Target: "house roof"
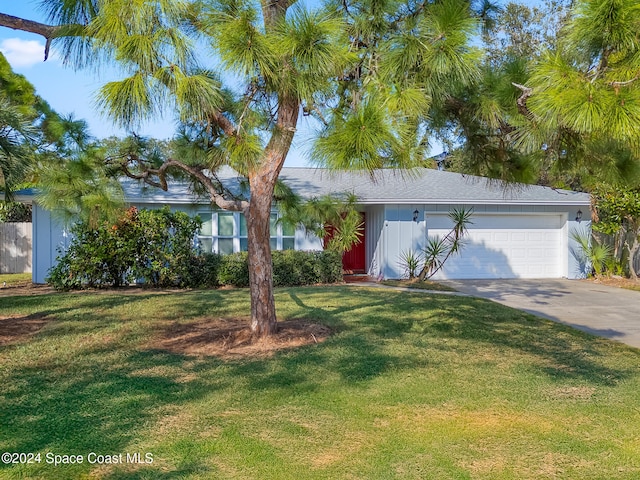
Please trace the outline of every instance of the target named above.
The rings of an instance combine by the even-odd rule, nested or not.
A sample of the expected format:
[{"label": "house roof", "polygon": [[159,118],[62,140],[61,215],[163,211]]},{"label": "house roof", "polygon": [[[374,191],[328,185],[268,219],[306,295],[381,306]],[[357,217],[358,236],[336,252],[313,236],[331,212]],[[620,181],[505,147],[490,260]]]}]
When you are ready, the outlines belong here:
[{"label": "house roof", "polygon": [[[533,185],[507,184],[482,177],[424,168],[406,170],[388,169],[375,171],[373,175],[363,172],[338,172],[317,168],[283,168],[279,178],[302,198],[311,198],[325,195],[354,194],[362,205],[385,204],[500,204],[525,205],[590,205],[590,194]],[[151,187],[141,187],[136,181],[123,182],[127,201],[145,203],[171,203],[184,204],[193,203],[208,204],[210,199],[188,193],[188,183],[170,183],[167,192]],[[235,171],[225,167],[218,176],[233,193],[240,193],[242,180]]]},{"label": "house roof", "polygon": [[373,175],[363,172],[333,172],[322,169],[300,168],[283,169],[280,178],[293,190],[306,197],[342,192],[356,194],[361,204],[413,204],[417,203],[430,204],[452,203],[481,204],[555,204],[580,205],[591,203],[589,194],[539,186],[519,184],[509,184],[481,177],[425,168],[417,168],[409,170],[388,169],[376,171]]},{"label": "house roof", "polygon": [[[14,201],[19,202],[17,203],[31,204],[33,203],[33,199],[37,191],[33,188],[26,188],[13,192]],[[5,201],[5,193],[0,191],[0,201]]]}]

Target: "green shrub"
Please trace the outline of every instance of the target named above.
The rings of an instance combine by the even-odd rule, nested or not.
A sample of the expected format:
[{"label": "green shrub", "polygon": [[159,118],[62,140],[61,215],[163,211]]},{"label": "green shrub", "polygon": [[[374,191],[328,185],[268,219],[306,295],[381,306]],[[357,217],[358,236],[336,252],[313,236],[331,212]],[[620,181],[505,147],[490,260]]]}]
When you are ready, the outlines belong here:
[{"label": "green shrub", "polygon": [[[73,239],[66,253],[58,257],[57,263],[49,272],[47,280],[56,289],[65,290],[95,287],[117,287],[136,282],[155,287],[208,288],[224,286],[245,287],[249,285],[248,253],[244,252],[227,255],[211,254],[198,254],[193,247],[193,240],[201,223],[181,212],[171,212],[167,207],[159,210],[138,210],[134,208],[128,209],[116,223],[104,223],[95,228],[81,222],[72,228]],[[342,280],[342,252],[329,250],[317,252],[287,250],[272,252],[274,286],[291,286],[338,282]]]},{"label": "green shrub", "polygon": [[168,207],[158,210],[141,210],[131,207],[115,223],[105,222],[94,228],[86,223],[76,224],[71,230],[73,239],[67,251],[57,259],[57,263],[49,272],[47,281],[56,288],[65,290],[87,287],[117,287],[137,281],[154,287],[186,286],[190,284],[192,258],[196,255],[193,246],[193,239],[200,225],[200,221],[192,218],[182,212],[171,212]]},{"label": "green shrub", "polygon": [[219,271],[223,256],[215,253],[207,253],[199,255],[194,255],[190,258],[189,271],[189,275],[186,279],[184,287],[193,288],[215,288],[220,286],[219,279]]},{"label": "green shrub", "polygon": [[[307,285],[323,283],[334,283],[342,281],[342,252],[330,251],[303,251],[285,250],[285,251],[272,251],[273,276],[274,286],[290,286]],[[219,285],[245,287],[249,285],[249,279],[248,256],[246,252],[222,255],[219,268],[218,281]]]},{"label": "green shrub", "polygon": [[135,260],[132,266],[132,271],[135,278],[144,283],[156,287],[186,287],[191,286],[191,259],[194,255],[193,240],[200,226],[199,220],[189,217],[185,212],[171,212],[168,207],[157,210],[139,210],[136,226],[139,230],[134,233],[136,245]]},{"label": "green shrub", "polygon": [[334,283],[342,281],[342,252],[338,251],[325,250],[320,252],[315,252],[317,257],[316,268],[316,274],[319,279],[319,283]]},{"label": "green shrub", "polygon": [[218,281],[220,285],[224,285],[240,287],[245,287],[249,285],[249,279],[248,256],[246,251],[222,256],[218,276]]},{"label": "green shrub", "polygon": [[299,274],[296,270],[295,262],[292,254],[296,251],[288,250],[286,251],[273,251],[272,254],[273,276],[273,282],[274,286],[286,286],[299,284]]},{"label": "green shrub", "polygon": [[309,252],[289,250],[277,251],[272,252],[273,276],[275,286],[287,286],[306,285],[316,283],[320,283],[317,279],[314,270],[314,252]]},{"label": "green shrub", "polygon": [[287,250],[273,252],[273,274],[275,286],[288,286],[307,285],[323,283],[333,283],[342,281],[342,256],[341,252],[332,250],[320,251],[299,251]]},{"label": "green shrub", "polygon": [[46,281],[56,288],[62,290],[77,289],[86,287],[119,286],[130,283],[134,278],[131,271],[132,259],[130,253],[134,248],[128,234],[129,227],[125,221],[119,225],[103,226],[93,230],[84,224],[75,225],[71,230],[73,241],[65,254],[57,259],[57,264],[50,270]]}]

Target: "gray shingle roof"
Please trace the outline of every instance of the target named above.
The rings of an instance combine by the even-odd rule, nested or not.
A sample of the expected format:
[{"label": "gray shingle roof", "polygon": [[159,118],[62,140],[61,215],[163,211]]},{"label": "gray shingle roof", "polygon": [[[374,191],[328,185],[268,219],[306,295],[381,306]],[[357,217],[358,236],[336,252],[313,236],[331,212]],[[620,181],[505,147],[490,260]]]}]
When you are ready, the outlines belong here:
[{"label": "gray shingle roof", "polygon": [[374,176],[361,172],[331,172],[323,169],[301,168],[287,168],[282,171],[280,178],[295,191],[306,197],[311,197],[331,193],[346,192],[355,194],[363,204],[402,203],[406,204],[417,203],[505,203],[528,204],[590,204],[590,198],[588,194],[544,187],[518,184],[506,184],[481,177],[424,168],[419,168],[408,170],[396,170],[390,169],[377,171]]},{"label": "gray shingle roof", "polygon": [[[408,170],[379,170],[372,176],[367,173],[357,172],[335,172],[317,168],[283,168],[280,177],[295,192],[304,198],[310,198],[330,194],[355,194],[361,204],[457,204],[517,204],[590,205],[589,194],[538,186],[515,184],[504,184],[481,177],[423,168]],[[124,182],[126,196],[129,201],[147,203],[209,203],[208,198],[197,197],[188,193],[188,185],[184,183],[170,183],[168,192],[149,187],[143,188],[134,182]],[[240,180],[235,172],[229,168],[220,172],[219,177],[234,192],[240,192]]]}]

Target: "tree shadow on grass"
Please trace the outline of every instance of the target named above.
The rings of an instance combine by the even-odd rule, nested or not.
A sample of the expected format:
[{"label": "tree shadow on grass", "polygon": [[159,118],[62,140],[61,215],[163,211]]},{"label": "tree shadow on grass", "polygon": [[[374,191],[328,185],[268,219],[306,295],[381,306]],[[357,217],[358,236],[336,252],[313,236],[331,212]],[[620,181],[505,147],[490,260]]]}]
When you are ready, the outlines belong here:
[{"label": "tree shadow on grass", "polygon": [[[614,386],[624,379],[639,374],[635,369],[613,366],[602,361],[608,350],[619,346],[560,324],[481,299],[443,296],[409,292],[369,291],[369,295],[363,295],[360,302],[320,307],[292,291],[287,294],[300,309],[294,314],[310,318],[324,318],[338,333],[322,347],[304,349],[281,358],[281,367],[275,371],[267,372],[252,362],[242,366],[240,374],[252,375],[252,389],[290,388],[293,384],[302,391],[315,389],[313,382],[309,382],[300,366],[306,363],[321,364],[347,382],[365,381],[383,374],[390,369],[410,369],[425,365],[426,361],[398,349],[385,349],[385,343],[389,341],[403,341],[434,350],[469,349],[469,353],[483,345],[496,348],[505,355],[511,353],[528,355],[532,360],[528,368],[557,380],[581,380],[595,385]],[[640,357],[640,352],[628,347],[628,353]]]},{"label": "tree shadow on grass", "polygon": [[94,348],[79,354],[88,356],[86,362],[76,358],[71,366],[63,363],[13,369],[9,378],[11,385],[3,393],[0,408],[0,443],[4,450],[16,452],[51,452],[64,455],[77,454],[85,456],[85,466],[54,467],[42,465],[41,475],[50,475],[53,468],[61,478],[71,478],[83,471],[87,472],[86,455],[90,452],[104,454],[125,453],[126,449],[151,422],[156,421],[160,412],[167,408],[193,401],[216,388],[224,389],[227,385],[203,380],[186,366],[183,358],[161,352],[134,352],[125,354],[116,362],[97,363],[89,359],[103,353],[108,358],[113,358],[113,344],[102,349]]},{"label": "tree shadow on grass", "polygon": [[[364,289],[353,294],[339,289],[279,290],[289,301],[285,310],[288,318],[309,318],[325,323],[337,332],[325,342],[277,354],[271,359],[245,359],[223,362],[214,358],[198,358],[142,348],[125,338],[74,347],[73,355],[39,361],[1,365],[0,375],[6,381],[0,388],[0,447],[5,451],[50,451],[63,454],[112,453],[123,452],[157,425],[164,412],[175,411],[217,392],[238,401],[271,395],[271,404],[286,405],[290,398],[320,391],[337,382],[357,388],[386,373],[437,365],[432,359],[415,358],[417,348],[436,350],[463,349],[471,355],[479,346],[495,348],[499,355],[523,353],[532,359],[529,369],[554,379],[584,381],[595,385],[612,386],[639,372],[630,368],[610,366],[601,360],[610,348],[626,348],[527,314],[478,299]],[[109,310],[154,299],[152,295],[90,297],[65,310],[64,304],[52,304],[51,311],[65,312],[72,331],[88,332],[117,319]],[[227,312],[246,307],[245,293],[225,292],[197,293],[173,297],[168,318],[185,322],[220,308]],[[169,459],[169,469],[157,465],[143,466],[133,471],[118,469],[105,473],[105,479],[174,479],[192,475],[215,478],[214,466],[208,465],[206,455],[191,455],[184,459]],[[29,468],[0,466],[0,477],[7,469],[18,476],[51,478],[52,466]],[[77,478],[92,470],[87,464],[77,467],[57,467],[58,478]],[[72,309],[103,309],[110,317],[75,319]],[[68,330],[51,329],[40,332],[37,337],[62,337]],[[625,352],[638,358],[639,352],[629,348]],[[326,298],[335,292],[335,301]],[[405,344],[415,348],[402,349]]]},{"label": "tree shadow on grass", "polygon": [[[360,308],[370,306],[371,298],[366,296],[354,304],[328,308],[306,307],[304,301],[294,298],[294,302],[305,311],[307,317],[319,316],[337,330],[346,331],[336,337],[330,351],[340,350],[337,354],[327,354],[322,344],[278,355],[275,359],[241,360],[224,363],[216,358],[195,359],[187,355],[178,355],[156,350],[143,350],[125,335],[99,341],[99,331],[129,320],[112,311],[154,299],[154,295],[89,295],[66,305],[63,297],[58,302],[54,300],[46,311],[53,321],[25,346],[64,344],[67,334],[70,338],[95,337],[86,344],[70,344],[71,352],[61,351],[58,358],[49,351],[45,360],[20,358],[20,365],[4,373],[5,387],[1,388],[0,421],[0,445],[5,451],[28,452],[52,452],[62,454],[123,453],[160,418],[165,410],[180,408],[216,391],[233,392],[235,379],[244,378],[251,391],[275,389],[301,394],[319,389],[322,383],[299,365],[325,363],[327,368],[338,372],[348,382],[364,381],[381,374],[387,369],[393,358],[381,352],[370,339],[357,337],[357,330],[335,317],[336,313],[353,317]],[[247,305],[244,292],[207,292],[199,296],[181,294],[171,301],[172,311],[164,313],[164,321],[188,321],[222,307],[226,313]],[[108,478],[176,478],[197,472],[203,476],[211,468],[198,458],[190,460],[170,471],[144,466],[137,471],[124,473],[119,468],[104,474]],[[51,467],[44,464],[31,467],[0,466],[0,477],[5,468],[26,477],[51,476]],[[96,467],[85,465],[55,467],[61,478],[77,478]],[[13,308],[29,311],[38,309],[33,299],[19,298]],[[222,366],[232,373],[219,377],[214,372]],[[21,348],[15,345],[7,349]]]},{"label": "tree shadow on grass", "polygon": [[611,348],[619,348],[640,359],[640,351],[593,336],[561,324],[513,309],[497,305],[489,300],[470,298],[460,298],[455,303],[442,299],[434,298],[433,303],[435,308],[444,313],[443,319],[435,319],[424,324],[423,333],[441,338],[450,338],[476,344],[483,344],[500,348],[503,352],[525,353],[539,361],[531,364],[529,368],[559,380],[579,380],[602,386],[613,386],[626,378],[639,374],[635,368],[615,368],[600,361]]},{"label": "tree shadow on grass", "polygon": [[[90,452],[105,454],[123,453],[162,413],[196,400],[217,390],[226,390],[228,386],[222,379],[206,374],[208,369],[215,369],[222,363],[216,359],[210,359],[202,365],[185,356],[159,351],[139,350],[126,335],[103,335],[103,331],[131,321],[112,313],[111,309],[125,307],[154,299],[154,294],[125,296],[105,295],[89,295],[70,304],[65,303],[64,296],[57,301],[51,296],[49,307],[42,312],[52,321],[34,337],[23,338],[21,342],[0,349],[0,353],[9,360],[14,350],[20,360],[0,365],[0,377],[4,380],[0,390],[0,450],[12,452],[51,452],[63,455],[85,455],[84,465],[52,467],[43,461],[40,465],[10,467],[0,464],[0,477],[5,469],[27,478],[75,478],[95,467],[86,464],[86,455]],[[169,311],[168,318],[187,318],[201,314],[205,309],[197,302],[182,299],[174,314]],[[28,311],[37,309],[38,299],[22,297],[15,299],[14,308]],[[42,360],[36,353],[32,356],[20,354],[20,349],[39,349],[38,345],[46,349]],[[222,295],[209,292],[210,305],[222,301]],[[209,467],[191,465],[186,469],[200,469]],[[79,340],[69,343],[68,334]],[[54,346],[62,349],[57,353],[50,350]],[[105,313],[88,315],[87,311]],[[140,479],[146,477],[143,468]],[[162,478],[154,475],[146,478]]]}]

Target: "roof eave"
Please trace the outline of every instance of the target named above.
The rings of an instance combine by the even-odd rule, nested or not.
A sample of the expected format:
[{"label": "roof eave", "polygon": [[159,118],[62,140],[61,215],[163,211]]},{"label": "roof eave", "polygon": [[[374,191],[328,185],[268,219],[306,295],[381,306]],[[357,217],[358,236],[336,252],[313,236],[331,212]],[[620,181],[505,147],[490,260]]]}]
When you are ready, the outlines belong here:
[{"label": "roof eave", "polygon": [[419,205],[417,204],[428,205],[456,204],[475,205],[540,205],[581,206],[590,205],[590,199],[554,200],[493,200],[485,199],[479,200],[475,199],[461,199],[450,198],[446,199],[432,199],[428,200],[420,199],[366,199],[358,200],[357,204],[364,205],[384,205],[388,204],[411,205]]}]

